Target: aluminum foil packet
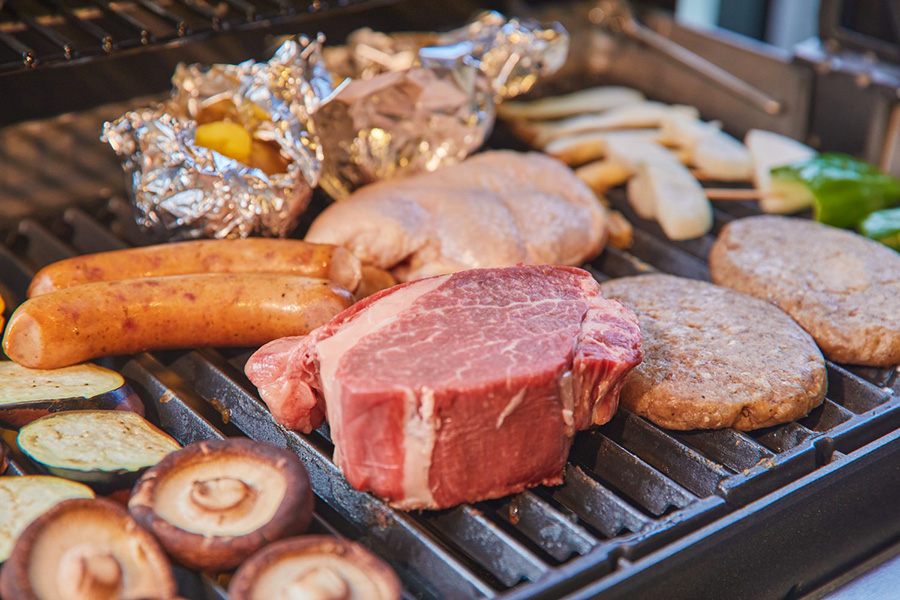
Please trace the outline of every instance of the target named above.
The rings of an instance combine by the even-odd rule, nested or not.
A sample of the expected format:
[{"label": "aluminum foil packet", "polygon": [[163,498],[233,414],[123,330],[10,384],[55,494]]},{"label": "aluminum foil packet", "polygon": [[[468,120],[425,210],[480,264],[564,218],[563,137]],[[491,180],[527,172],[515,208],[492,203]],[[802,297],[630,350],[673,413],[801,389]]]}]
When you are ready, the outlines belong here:
[{"label": "aluminum foil packet", "polygon": [[252,234],[283,237],[292,232],[318,184],[322,168],[322,150],[312,129],[311,115],[333,93],[331,76],[321,59],[322,35],[313,41],[304,37],[285,41],[268,62],[247,61],[236,65],[179,65],[173,77],[173,90],[170,99],[154,108],[129,112],[112,123],[105,123],[102,137],[122,159],[126,175],[130,178],[138,224],[168,239],[247,237]]},{"label": "aluminum foil packet", "polygon": [[508,19],[495,12],[484,12],[465,27],[443,34],[416,33],[384,34],[362,29],[350,35],[348,46],[326,49],[325,62],[331,72],[356,78],[313,114],[315,125],[325,157],[321,186],[337,200],[368,183],[420,171],[430,171],[462,160],[482,145],[493,127],[496,102],[528,91],[540,75],[554,73],[565,61],[568,51],[568,34],[558,23],[546,27],[532,21]]}]

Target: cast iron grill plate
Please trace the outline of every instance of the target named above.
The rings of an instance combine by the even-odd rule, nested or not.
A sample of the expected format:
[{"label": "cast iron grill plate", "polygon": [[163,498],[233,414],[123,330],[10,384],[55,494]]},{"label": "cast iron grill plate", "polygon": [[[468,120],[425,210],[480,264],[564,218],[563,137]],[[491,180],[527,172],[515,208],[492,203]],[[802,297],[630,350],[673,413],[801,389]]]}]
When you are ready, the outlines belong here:
[{"label": "cast iron grill plate", "polygon": [[[899,428],[898,374],[895,370],[851,369],[828,362],[829,390],[824,404],[796,422],[748,433],[733,430],[670,432],[622,409],[609,424],[578,434],[572,448],[562,487],[539,487],[515,496],[438,511],[403,513],[349,486],[333,463],[327,423],[308,436],[289,431],[276,424],[242,370],[253,349],[204,349],[148,353],[97,361],[121,372],[144,400],[151,420],[184,444],[214,437],[241,435],[294,450],[308,467],[317,499],[313,530],[355,539],[387,560],[400,575],[408,598],[551,598],[627,566],[635,561]],[[116,197],[89,208],[71,208],[58,217],[40,221],[25,220],[7,234],[0,252],[0,288],[10,312],[23,300],[32,274],[45,264],[78,254],[117,249],[151,242],[134,224],[128,202]],[[636,225],[634,244],[627,252],[611,247],[586,267],[600,280],[658,270],[688,277],[709,279],[706,257],[714,236],[676,243],[666,240],[656,225],[633,216],[620,194],[611,199]],[[207,578],[180,572],[184,596],[195,598],[225,598],[222,588]],[[730,219],[756,212],[750,205],[731,202],[716,211],[716,232]],[[15,451],[7,475],[37,472],[37,468]],[[300,227],[301,233],[326,203],[317,197]]]}]

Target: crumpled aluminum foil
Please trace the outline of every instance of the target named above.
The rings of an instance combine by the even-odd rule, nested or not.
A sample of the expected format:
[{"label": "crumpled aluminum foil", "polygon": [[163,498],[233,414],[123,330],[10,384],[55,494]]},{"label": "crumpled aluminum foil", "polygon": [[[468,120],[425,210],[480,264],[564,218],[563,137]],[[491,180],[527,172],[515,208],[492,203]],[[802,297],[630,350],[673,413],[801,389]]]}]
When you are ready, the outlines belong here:
[{"label": "crumpled aluminum foil", "polygon": [[553,73],[564,64],[568,51],[568,34],[558,23],[545,27],[535,22],[506,18],[495,12],[486,12],[464,27],[445,34],[411,33],[389,35],[362,29],[350,35],[348,47],[326,49],[326,66],[335,73],[357,77],[312,115],[325,157],[321,186],[338,200],[364,184],[418,171],[430,171],[462,160],[483,144],[494,124],[496,102],[528,91],[540,75]]},{"label": "crumpled aluminum foil", "polygon": [[[330,73],[325,69],[321,56],[322,36],[313,41],[304,37],[284,42],[268,62],[247,61],[236,65],[179,65],[173,78],[172,98],[155,108],[129,112],[112,123],[105,123],[102,137],[123,160],[123,167],[130,178],[138,224],[169,239],[246,237],[252,234],[283,237],[292,232],[318,183],[322,166],[322,152],[312,128],[311,115],[333,92]],[[251,166],[194,143],[198,120],[219,121],[223,116],[242,125],[286,171],[267,174],[261,166]]]}]

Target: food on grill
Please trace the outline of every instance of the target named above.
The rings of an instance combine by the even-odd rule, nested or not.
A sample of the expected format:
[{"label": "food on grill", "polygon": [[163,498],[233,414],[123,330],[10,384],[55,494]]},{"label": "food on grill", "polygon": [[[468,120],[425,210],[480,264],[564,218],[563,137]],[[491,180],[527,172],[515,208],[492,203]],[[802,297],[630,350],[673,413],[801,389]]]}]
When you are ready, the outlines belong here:
[{"label": "food on grill", "polygon": [[659,129],[630,129],[619,131],[598,131],[578,134],[557,139],[547,145],[542,151],[561,160],[571,166],[577,166],[605,156],[607,152],[607,140],[619,137],[625,137],[642,139],[646,141],[656,141],[659,136]]},{"label": "food on grill", "polygon": [[101,499],[73,499],[58,504],[31,523],[16,542],[13,553],[0,572],[0,593],[4,598],[20,600],[117,600],[125,598],[147,598],[170,599],[176,596],[176,585],[169,562],[155,539],[147,532],[139,527],[123,508],[112,501]]},{"label": "food on grill", "polygon": [[390,567],[359,544],[326,536],[307,536],[277,542],[256,554],[239,567],[228,589],[231,600],[254,600],[283,598],[369,600],[399,600],[401,596],[400,582]]},{"label": "food on grill", "polygon": [[612,108],[599,114],[585,114],[561,120],[536,123],[518,123],[513,127],[537,148],[542,148],[554,140],[567,136],[594,131],[605,131],[625,129],[658,128],[662,123],[673,115],[678,114],[696,118],[699,114],[696,108],[687,106],[671,105],[650,101],[645,101]]},{"label": "food on grill", "polygon": [[676,112],[662,121],[659,142],[676,147],[685,152],[688,163],[701,171],[707,178],[722,181],[749,181],[752,176],[753,165],[749,151],[743,144],[723,131],[719,127],[682,113]]},{"label": "food on grill", "polygon": [[759,205],[764,212],[773,213],[791,213],[799,211],[812,205],[813,197],[806,186],[781,182],[777,188],[772,186],[771,169],[810,159],[816,156],[815,150],[795,140],[772,132],[761,130],[750,130],[745,137],[744,142],[751,155],[754,169],[754,186],[761,194]]},{"label": "food on grill", "polygon": [[296,275],[330,280],[346,290],[354,291],[359,284],[361,276],[359,261],[343,248],[330,245],[312,244],[298,240],[285,240],[251,238],[230,240],[201,240],[157,245],[78,256],[50,264],[39,271],[32,280],[27,294],[31,297],[86,283],[151,277],[211,273],[249,274],[260,273]]},{"label": "food on grill", "polygon": [[900,251],[900,208],[884,210],[874,212],[868,215],[859,225],[860,232],[867,237],[877,241],[895,250]]},{"label": "food on grill", "polygon": [[471,268],[505,266],[519,264],[579,264],[599,254],[606,237],[606,220],[603,210],[590,190],[562,163],[540,154],[493,151],[477,155],[457,165],[443,168],[434,172],[367,186],[344,200],[328,207],[312,224],[306,237],[306,241],[343,245],[366,264],[391,271],[402,282]]},{"label": "food on grill", "polygon": [[356,299],[364,298],[395,285],[398,283],[395,277],[388,271],[367,265],[363,265],[361,269],[361,277],[360,282],[354,294]]},{"label": "food on grill", "polygon": [[288,275],[254,274],[203,274],[88,283],[32,298],[20,305],[11,318],[4,336],[3,347],[10,358],[26,367],[48,369],[63,367],[101,356],[134,353],[149,350],[206,346],[247,346],[258,345],[284,336],[305,334],[328,320],[353,302],[350,293],[324,280]]},{"label": "food on grill", "polygon": [[774,303],[794,318],[815,340],[826,357],[838,362],[874,366],[890,366],[900,363],[900,254],[883,245],[853,233],[806,220],[772,216],[759,216],[732,221],[722,230],[710,253],[711,276],[715,282]]},{"label": "food on grill", "polygon": [[616,86],[603,86],[576,91],[565,95],[543,98],[532,101],[507,101],[499,105],[498,110],[499,116],[505,119],[529,119],[533,120],[554,119],[572,116],[583,113],[602,112],[620,106],[641,103],[644,99],[644,95],[640,92],[631,88]]},{"label": "food on grill", "polygon": [[683,240],[702,236],[712,228],[712,208],[700,184],[687,168],[683,166],[673,154],[655,143],[639,137],[626,137],[609,138],[607,145],[608,159],[628,169],[634,176],[627,183],[628,200],[640,217],[647,219],[656,219],[668,238],[675,240]]},{"label": "food on grill", "polygon": [[177,442],[137,414],[123,411],[91,411],[86,410],[57,413],[43,417],[21,428],[16,441],[24,453],[51,474],[90,485],[101,493],[131,487],[146,468],[156,464],[170,453],[181,448]]},{"label": "food on grill", "polygon": [[559,485],[574,431],[609,421],[617,408],[620,383],[641,357],[640,331],[634,314],[619,302],[602,299],[597,282],[586,271],[568,267],[519,266],[502,269],[471,270],[397,286],[360,302],[308,336],[279,340],[263,347],[248,362],[246,371],[280,424],[307,432],[319,423],[327,409],[336,462],[354,488],[370,490],[402,509],[437,508],[514,493],[539,484]]},{"label": "food on grill", "polygon": [[609,188],[624,184],[632,175],[632,171],[624,166],[612,160],[598,160],[579,167],[575,170],[576,176],[589,186],[593,190],[599,194],[604,194]]},{"label": "food on grill", "polygon": [[[81,498],[94,498],[94,493],[90,488],[82,484],[55,477],[38,475],[0,478],[0,553],[0,563],[5,562],[12,552],[15,543],[23,530],[37,518],[58,503],[68,499]],[[5,447],[0,446],[0,453],[5,452]]]},{"label": "food on grill", "polygon": [[253,168],[259,169],[268,175],[287,172],[289,161],[281,155],[279,148],[275,144],[258,139],[251,135],[243,125],[230,121],[223,120],[201,124],[196,127],[195,141],[196,145],[208,148],[228,157],[239,161]]},{"label": "food on grill", "polygon": [[209,572],[218,572],[233,569],[250,555],[272,541],[303,533],[311,521],[314,501],[307,472],[296,454],[273,446],[245,439],[204,440],[172,453],[146,472],[137,483],[127,506],[137,522],[153,533],[170,555],[186,567]]},{"label": "food on grill", "polygon": [[803,416],[823,401],[827,386],[824,360],[813,339],[784,312],[764,301],[704,282],[659,274],[652,274],[611,280],[600,285],[605,296],[621,300],[637,313],[641,326],[644,354],[642,363],[630,372],[621,391],[621,405],[665,428],[681,430],[733,427],[740,430],[751,430],[788,422]]},{"label": "food on grill", "polygon": [[773,188],[783,184],[806,187],[813,198],[815,220],[836,227],[854,228],[870,213],[890,207],[900,202],[900,180],[884,173],[876,166],[844,154],[829,153],[821,154],[804,161],[773,169],[771,173]]},{"label": "food on grill", "polygon": [[119,373],[90,364],[86,364],[54,370],[40,370],[28,369],[10,361],[2,361],[0,368],[0,428],[17,429],[45,415],[63,411],[93,409],[123,409],[143,414],[143,404]]}]

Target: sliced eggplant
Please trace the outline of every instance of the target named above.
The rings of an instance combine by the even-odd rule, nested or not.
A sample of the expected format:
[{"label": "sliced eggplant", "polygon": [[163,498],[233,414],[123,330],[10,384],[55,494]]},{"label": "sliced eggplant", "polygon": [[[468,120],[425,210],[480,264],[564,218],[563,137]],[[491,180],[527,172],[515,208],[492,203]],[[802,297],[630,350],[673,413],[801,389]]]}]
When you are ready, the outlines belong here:
[{"label": "sliced eggplant", "polygon": [[82,484],[51,476],[34,475],[18,477],[0,477],[0,553],[0,563],[4,562],[10,555],[16,540],[29,524],[58,503],[67,500],[77,498],[94,498],[94,493],[90,488]]},{"label": "sliced eggplant", "polygon": [[169,455],[143,475],[134,488],[128,507],[138,523],[154,533],[171,556],[189,568],[218,573],[236,567],[248,556],[271,541],[303,533],[311,521],[314,501],[307,472],[296,454],[276,447],[246,439],[200,441]]},{"label": "sliced eggplant", "polygon": [[143,415],[143,404],[119,373],[91,364],[85,364],[51,370],[28,369],[10,361],[1,361],[0,369],[0,428],[17,429],[39,418],[52,413],[75,410],[111,410],[116,409],[130,411]]},{"label": "sliced eggplant", "polygon": [[398,578],[390,567],[359,544],[325,536],[306,536],[281,541],[271,545],[253,556],[238,569],[229,587],[230,600],[258,600],[278,598],[313,598],[327,600],[395,600],[400,598],[401,588]]},{"label": "sliced eggplant", "polygon": [[75,499],[59,503],[29,525],[20,536],[9,559],[0,574],[0,594],[6,598],[21,600],[115,600],[126,598],[151,598],[168,600],[176,596],[176,584],[168,559],[156,540],[138,525],[120,505],[106,499]]},{"label": "sliced eggplant", "polygon": [[746,135],[744,142],[752,157],[754,168],[754,185],[761,194],[759,203],[762,210],[768,213],[788,214],[800,211],[813,205],[815,198],[808,187],[800,182],[784,181],[776,185],[771,176],[771,169],[808,160],[816,156],[815,150],[791,138],[765,130],[750,130]]},{"label": "sliced eggplant", "polygon": [[120,411],[86,411],[58,412],[41,418],[20,429],[17,440],[21,450],[51,474],[87,484],[102,494],[130,487],[147,468],[156,464],[170,453],[180,449],[180,444],[135,413]]}]

